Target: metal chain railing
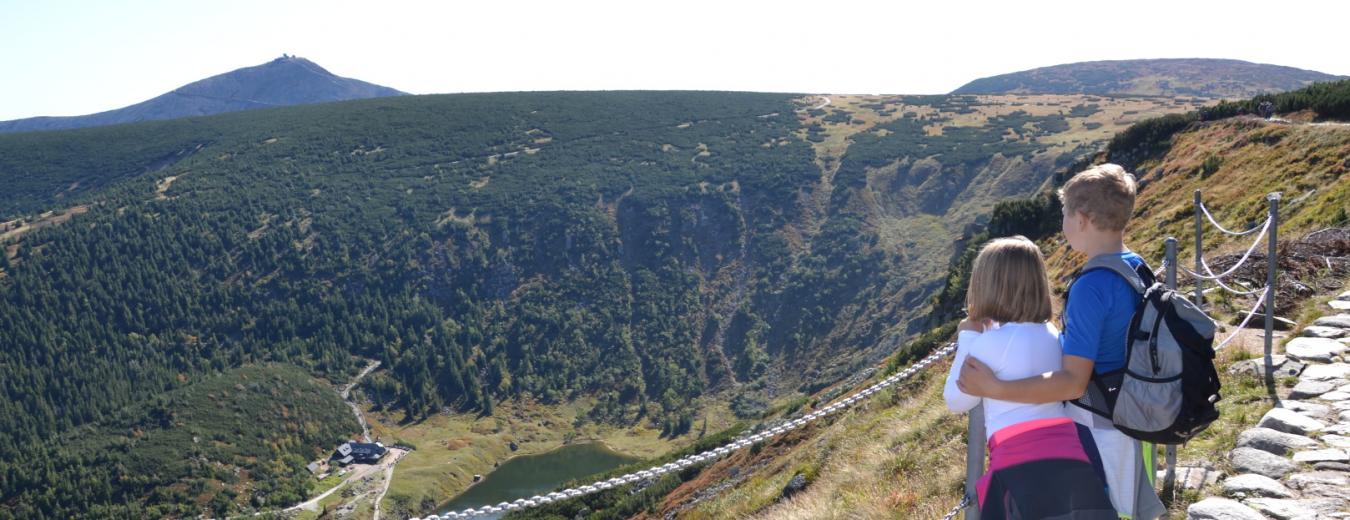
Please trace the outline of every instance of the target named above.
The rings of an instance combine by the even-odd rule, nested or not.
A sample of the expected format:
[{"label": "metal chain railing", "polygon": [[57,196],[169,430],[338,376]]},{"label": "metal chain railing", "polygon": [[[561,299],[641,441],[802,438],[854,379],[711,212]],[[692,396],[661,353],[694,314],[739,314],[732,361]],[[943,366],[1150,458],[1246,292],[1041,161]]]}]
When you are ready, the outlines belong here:
[{"label": "metal chain railing", "polygon": [[959,503],[950,510],[947,514],[942,517],[942,520],[951,520],[963,510],[970,505],[970,497],[969,493],[964,493]]},{"label": "metal chain railing", "polygon": [[909,367],[841,400],[803,416],[740,438],[720,447],[697,454],[684,457],[676,461],[653,468],[631,473],[592,484],[517,500],[455,512],[435,514],[417,520],[461,519],[525,509],[594,493],[615,487],[654,478],[698,464],[716,459],[737,450],[799,428],[816,420],[839,411],[896,383],[905,380],[955,351],[956,343],[949,343]]}]

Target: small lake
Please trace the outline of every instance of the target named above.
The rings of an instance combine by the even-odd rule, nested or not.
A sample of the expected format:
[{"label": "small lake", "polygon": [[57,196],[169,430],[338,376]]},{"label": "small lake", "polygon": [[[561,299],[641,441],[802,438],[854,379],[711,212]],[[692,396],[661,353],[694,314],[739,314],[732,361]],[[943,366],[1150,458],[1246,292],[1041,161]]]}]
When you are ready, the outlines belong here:
[{"label": "small lake", "polygon": [[[474,484],[443,507],[441,513],[498,504],[549,492],[567,481],[598,474],[641,459],[627,456],[610,449],[602,443],[594,442],[567,445],[545,453],[514,457],[483,477],[482,481]],[[494,519],[501,518],[501,514],[481,516],[475,518]]]}]

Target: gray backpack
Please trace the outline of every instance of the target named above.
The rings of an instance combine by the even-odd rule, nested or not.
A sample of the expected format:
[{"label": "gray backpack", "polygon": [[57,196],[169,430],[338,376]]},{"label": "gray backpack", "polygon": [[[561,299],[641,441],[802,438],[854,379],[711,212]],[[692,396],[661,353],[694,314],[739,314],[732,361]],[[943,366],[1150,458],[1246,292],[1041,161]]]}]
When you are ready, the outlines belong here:
[{"label": "gray backpack", "polygon": [[1159,444],[1181,444],[1202,431],[1220,415],[1215,404],[1219,399],[1220,381],[1213,362],[1215,353],[1212,347],[1216,328],[1213,320],[1181,294],[1158,282],[1146,263],[1135,269],[1117,255],[1101,255],[1091,259],[1083,268],[1082,273],[1104,269],[1114,272],[1126,280],[1141,296],[1127,332],[1125,366],[1120,369],[1093,375],[1084,396],[1070,402],[1110,421],[1115,428],[1133,438]]}]

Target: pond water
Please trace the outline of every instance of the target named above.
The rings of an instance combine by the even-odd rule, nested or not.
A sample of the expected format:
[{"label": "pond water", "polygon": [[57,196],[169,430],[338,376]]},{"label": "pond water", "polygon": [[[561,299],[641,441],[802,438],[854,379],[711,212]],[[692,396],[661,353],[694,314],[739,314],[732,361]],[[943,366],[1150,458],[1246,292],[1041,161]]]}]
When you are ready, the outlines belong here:
[{"label": "pond water", "polygon": [[[498,504],[549,492],[567,481],[598,474],[641,459],[627,456],[610,449],[601,442],[566,445],[546,453],[514,457],[484,476],[483,480],[473,485],[442,507],[441,513]],[[483,516],[475,518],[493,519],[501,518],[501,514]]]}]

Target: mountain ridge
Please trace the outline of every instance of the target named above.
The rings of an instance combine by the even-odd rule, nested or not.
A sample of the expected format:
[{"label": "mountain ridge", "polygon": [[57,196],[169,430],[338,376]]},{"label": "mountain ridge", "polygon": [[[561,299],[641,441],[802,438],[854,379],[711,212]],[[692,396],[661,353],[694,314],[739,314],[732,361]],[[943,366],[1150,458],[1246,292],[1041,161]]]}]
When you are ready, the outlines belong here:
[{"label": "mountain ridge", "polygon": [[58,130],[180,118],[273,107],[405,95],[402,91],[350,78],[339,77],[306,58],[284,55],[267,63],[238,69],[192,82],[145,101],[117,109],[77,116],[41,116],[0,122],[0,133]]},{"label": "mountain ridge", "polygon": [[1045,93],[1070,94],[1196,96],[1230,98],[1244,98],[1256,95],[1302,88],[1314,82],[1339,80],[1345,77],[1287,66],[1249,62],[1240,60],[1203,58],[1165,58],[1160,59],[1104,60],[1053,65],[976,79],[954,90],[951,94],[990,94]]}]

